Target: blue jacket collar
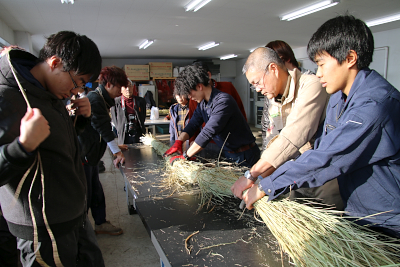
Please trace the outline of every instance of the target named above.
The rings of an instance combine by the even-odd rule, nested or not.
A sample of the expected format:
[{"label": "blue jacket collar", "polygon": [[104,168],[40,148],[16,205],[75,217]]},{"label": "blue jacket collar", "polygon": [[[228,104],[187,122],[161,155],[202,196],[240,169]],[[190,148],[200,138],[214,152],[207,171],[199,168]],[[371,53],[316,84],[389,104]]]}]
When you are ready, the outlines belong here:
[{"label": "blue jacket collar", "polygon": [[212,86],[212,90],[209,101],[207,102],[204,100],[203,100],[206,107],[209,108],[212,106],[213,102],[214,99],[217,94],[218,94],[219,90],[213,87]]},{"label": "blue jacket collar", "polygon": [[[350,92],[346,99],[345,108],[351,100],[352,98],[361,87],[370,73],[372,71],[368,68],[363,68],[358,72],[354,81],[351,87]],[[332,95],[332,107],[334,107],[339,104],[340,100],[342,102],[345,97],[342,91],[340,91]]]}]

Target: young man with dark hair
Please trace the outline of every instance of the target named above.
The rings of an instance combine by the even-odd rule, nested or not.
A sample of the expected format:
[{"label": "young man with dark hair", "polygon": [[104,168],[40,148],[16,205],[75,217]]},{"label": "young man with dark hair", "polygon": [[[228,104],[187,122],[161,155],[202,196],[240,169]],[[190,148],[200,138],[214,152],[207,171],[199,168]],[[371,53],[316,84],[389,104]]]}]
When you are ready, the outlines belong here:
[{"label": "young man with dark hair", "polygon": [[236,102],[241,112],[246,120],[247,122],[247,118],[243,103],[242,102],[241,98],[233,84],[230,82],[218,82],[211,78],[212,76],[211,72],[206,62],[201,61],[197,61],[193,63],[193,65],[198,66],[202,66],[207,72],[213,88],[215,88],[232,96]]},{"label": "young man with dark hair", "polygon": [[[229,94],[220,91],[212,87],[208,73],[201,65],[191,65],[184,68],[176,79],[174,94],[183,97],[188,97],[198,102],[198,105],[193,116],[174,144],[164,155],[170,155],[176,152],[182,155],[173,157],[171,161],[177,158],[189,159],[199,152],[213,139],[218,146],[223,149],[225,158],[230,161],[238,163],[245,166],[251,166],[259,159],[260,151],[258,147],[255,143],[255,138],[252,133],[248,124],[240,111],[236,102]],[[182,144],[192,136],[201,126],[205,122],[205,126],[201,131],[186,153],[182,153]]]},{"label": "young man with dark hair", "polygon": [[271,175],[261,180],[259,187],[253,186],[243,197],[247,204],[247,208],[251,209],[254,202],[266,195],[272,200],[291,189],[319,186],[337,177],[342,198],[349,216],[364,218],[356,223],[367,225],[376,230],[400,239],[400,142],[397,138],[400,134],[400,92],[376,72],[368,68],[372,58],[374,47],[373,35],[364,22],[349,15],[335,17],[323,24],[312,37],[307,48],[309,57],[317,63],[318,67],[317,75],[328,93],[332,94],[327,108],[327,112],[320,138],[316,140],[314,150],[307,151],[295,161],[284,164]]},{"label": "young man with dark hair", "polygon": [[111,107],[115,105],[115,98],[121,96],[121,87],[128,87],[128,80],[126,74],[122,69],[115,66],[110,67],[104,67],[101,71],[99,77],[99,85],[95,90],[88,93],[87,97],[91,103],[92,112],[91,123],[87,125],[84,131],[78,136],[82,149],[82,158],[88,186],[88,191],[87,196],[88,200],[87,211],[90,207],[95,223],[95,233],[100,234],[119,235],[123,233],[122,229],[111,224],[106,218],[106,208],[104,192],[99,177],[98,163],[103,156],[107,146],[108,146],[115,158],[113,162],[115,167],[119,167],[118,163],[122,164],[126,161],[115,139],[114,132],[112,131],[111,120],[109,113]]},{"label": "young man with dark hair", "polygon": [[[46,264],[54,266],[104,266],[103,259],[85,210],[86,202],[86,183],[79,151],[79,145],[74,126],[62,100],[78,93],[80,87],[97,78],[101,68],[101,57],[98,49],[94,42],[88,38],[72,32],[63,31],[49,36],[38,58],[24,51],[12,49],[0,58],[1,71],[0,78],[0,123],[2,130],[0,134],[0,201],[4,217],[12,234],[16,236],[23,266],[37,266]],[[87,99],[80,99],[73,102],[77,110],[78,119],[86,122],[91,113],[90,104]]]}]

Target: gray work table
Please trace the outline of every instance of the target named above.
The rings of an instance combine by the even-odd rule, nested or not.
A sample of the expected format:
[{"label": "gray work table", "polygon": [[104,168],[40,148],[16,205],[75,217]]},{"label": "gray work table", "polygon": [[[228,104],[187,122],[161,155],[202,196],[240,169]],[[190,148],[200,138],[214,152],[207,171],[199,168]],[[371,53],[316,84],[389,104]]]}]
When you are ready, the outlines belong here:
[{"label": "gray work table", "polygon": [[160,119],[155,120],[151,120],[147,118],[146,119],[144,123],[145,126],[151,127],[153,136],[156,136],[156,130],[155,126],[158,125],[169,125],[170,123],[170,121],[168,120],[164,120],[164,117],[160,117]]},{"label": "gray work table", "polygon": [[[290,266],[287,256],[282,259],[277,241],[272,235],[264,224],[256,221],[253,217],[253,212],[246,211],[241,219],[238,219],[241,213],[238,207],[240,201],[234,198],[228,199],[224,205],[217,206],[210,212],[205,208],[199,210],[200,199],[196,189],[192,188],[176,193],[160,185],[164,174],[162,168],[166,162],[150,147],[139,144],[129,145],[129,150],[124,151],[126,161],[124,167],[120,169],[125,181],[127,196],[127,203],[131,212],[136,210],[145,226],[158,253],[162,262],[162,266],[283,266]],[[191,248],[190,254],[186,253],[185,240],[198,230],[188,241],[187,246]]]}]

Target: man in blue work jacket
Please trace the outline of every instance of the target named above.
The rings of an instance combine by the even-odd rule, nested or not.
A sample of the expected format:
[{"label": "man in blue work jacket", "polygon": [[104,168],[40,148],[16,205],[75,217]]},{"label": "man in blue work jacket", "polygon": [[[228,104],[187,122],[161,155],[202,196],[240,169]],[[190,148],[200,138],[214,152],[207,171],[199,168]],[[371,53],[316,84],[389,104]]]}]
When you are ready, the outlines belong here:
[{"label": "man in blue work jacket", "polygon": [[310,150],[301,155],[296,161],[286,163],[276,170],[273,174],[262,179],[258,186],[253,186],[243,197],[248,209],[252,209],[254,202],[266,195],[272,200],[291,189],[320,186],[326,182],[337,177],[340,191],[348,215],[363,218],[356,223],[367,225],[376,230],[400,239],[400,93],[380,75],[368,67],[372,59],[374,48],[373,35],[364,22],[349,15],[345,15],[328,20],[314,33],[307,47],[309,58],[315,61],[318,66],[317,74],[323,87],[332,95],[328,104],[326,117],[320,138],[315,142],[314,150]]},{"label": "man in blue work jacket", "polygon": [[[176,159],[189,159],[199,152],[213,139],[218,146],[223,149],[224,154],[227,160],[249,167],[256,163],[260,156],[260,151],[258,147],[255,143],[255,139],[246,121],[233,97],[212,87],[208,73],[201,65],[191,65],[184,68],[176,79],[174,94],[182,97],[186,96],[199,103],[191,119],[170,149],[164,155],[171,155],[177,151],[180,155],[171,158],[171,163]],[[183,143],[196,133],[196,132],[202,125],[205,121],[205,126],[201,131],[187,152],[183,153],[182,148]]]}]

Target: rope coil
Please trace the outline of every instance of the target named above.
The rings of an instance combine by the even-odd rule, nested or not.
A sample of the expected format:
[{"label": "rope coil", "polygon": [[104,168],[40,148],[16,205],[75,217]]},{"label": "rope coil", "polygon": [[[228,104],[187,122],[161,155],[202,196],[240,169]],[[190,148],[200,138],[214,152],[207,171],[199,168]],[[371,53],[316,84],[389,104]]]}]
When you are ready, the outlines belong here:
[{"label": "rope coil", "polygon": [[[41,256],[38,246],[38,235],[36,219],[34,213],[32,205],[31,194],[34,183],[38,175],[39,167],[41,174],[42,196],[42,210],[43,218],[46,228],[51,240],[53,251],[53,257],[56,267],[63,267],[59,255],[56,242],[52,231],[50,228],[45,211],[45,185],[44,178],[43,165],[41,160],[39,148],[38,150],[34,162],[26,172],[19,183],[14,196],[12,203],[9,207],[13,207],[15,205],[27,176],[32,170],[35,165],[36,165],[35,173],[31,183],[29,192],[28,197],[30,213],[31,214],[34,231],[34,248],[36,260],[40,265],[44,267],[48,267],[48,266]],[[8,51],[7,54],[7,59],[12,72],[14,77],[23,96],[28,107],[31,108],[31,106],[25,91],[18,79],[11,61],[10,56]]]}]

